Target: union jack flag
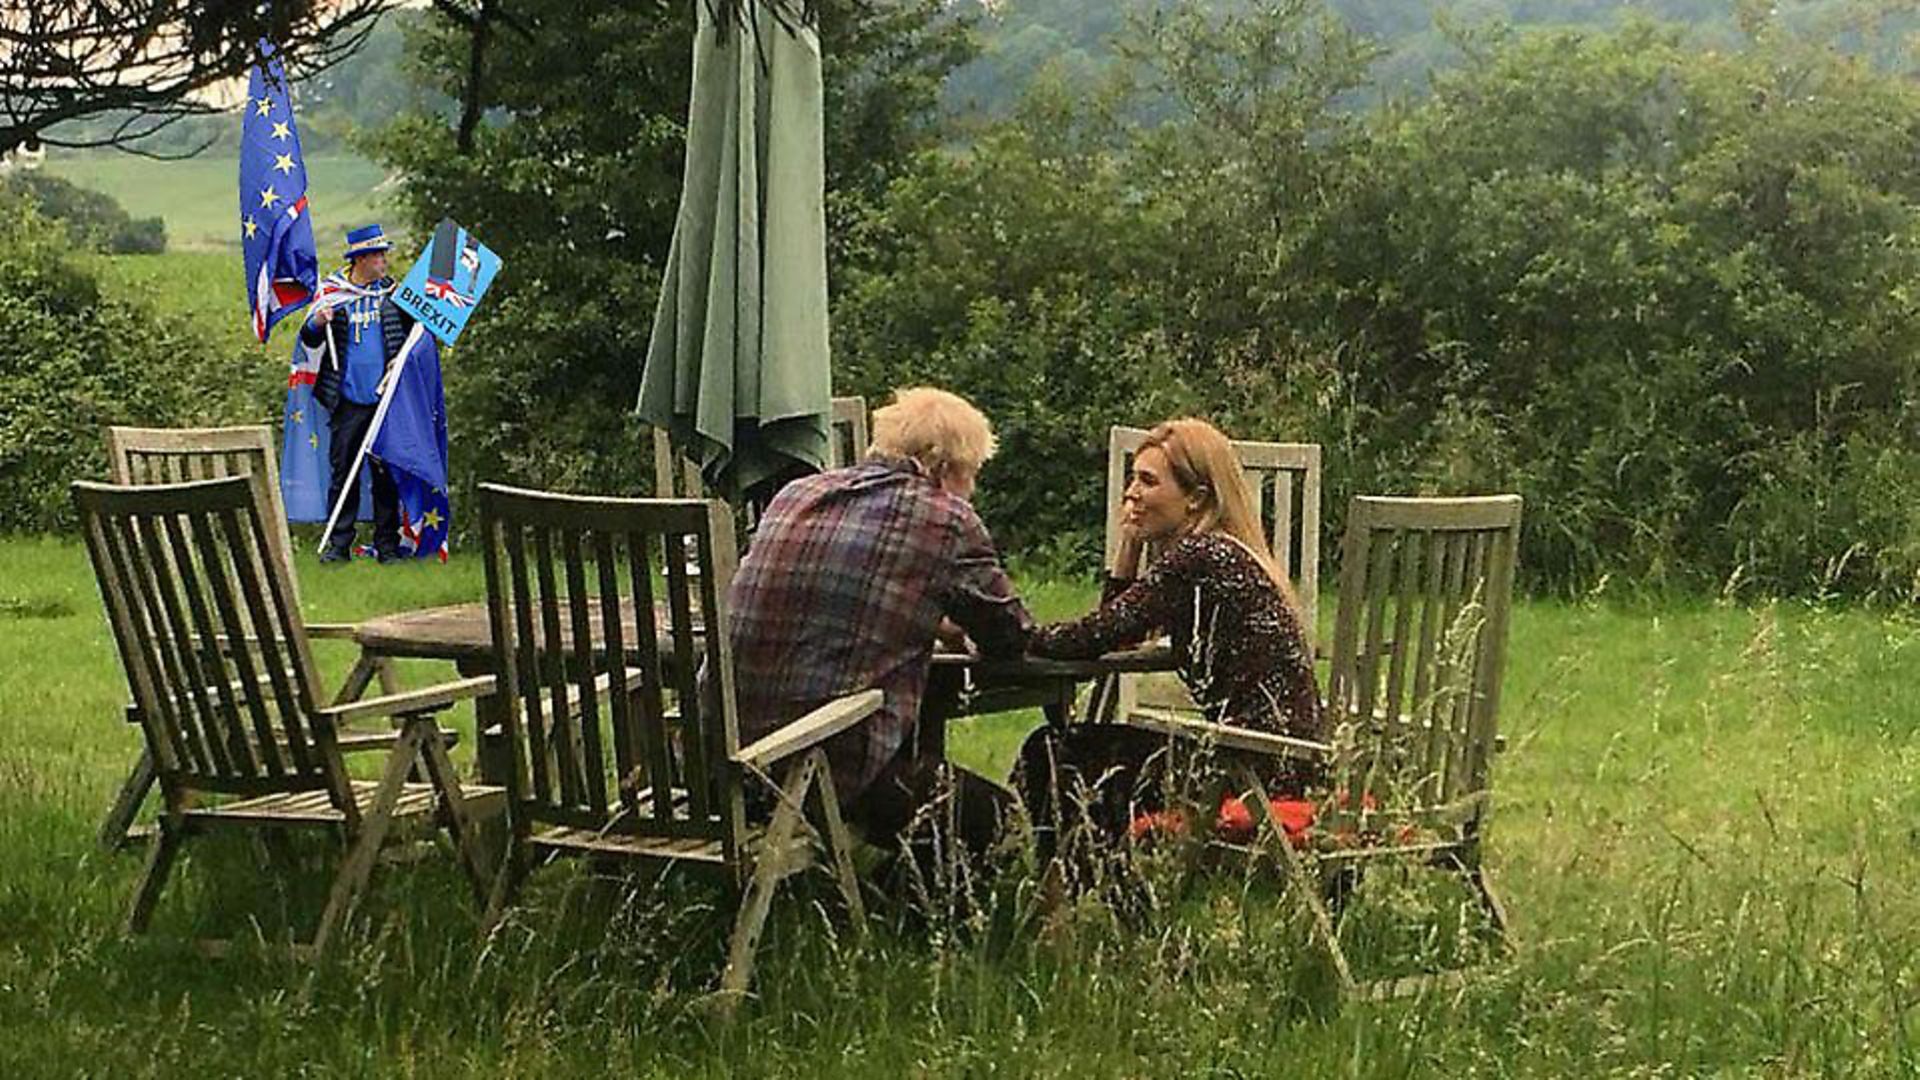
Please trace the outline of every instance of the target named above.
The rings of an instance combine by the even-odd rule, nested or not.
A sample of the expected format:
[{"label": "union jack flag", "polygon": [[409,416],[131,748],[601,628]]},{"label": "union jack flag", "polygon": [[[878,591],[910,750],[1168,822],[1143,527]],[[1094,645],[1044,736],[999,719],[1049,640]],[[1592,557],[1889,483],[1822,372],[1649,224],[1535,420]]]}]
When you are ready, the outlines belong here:
[{"label": "union jack flag", "polygon": [[430,297],[441,300],[458,307],[472,306],[473,298],[457,290],[449,281],[428,276],[423,287],[426,294]]}]

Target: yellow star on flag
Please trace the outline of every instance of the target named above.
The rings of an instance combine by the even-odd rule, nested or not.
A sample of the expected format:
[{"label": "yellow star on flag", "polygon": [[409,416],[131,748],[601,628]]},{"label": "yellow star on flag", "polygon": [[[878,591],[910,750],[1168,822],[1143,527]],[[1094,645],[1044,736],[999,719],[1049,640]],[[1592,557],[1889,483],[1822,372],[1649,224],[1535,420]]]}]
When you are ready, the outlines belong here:
[{"label": "yellow star on flag", "polygon": [[304,423],[304,410],[295,410],[292,416],[292,422],[297,425]]},{"label": "yellow star on flag", "polygon": [[294,163],[292,155],[275,155],[275,163],[273,167],[284,174],[291,172],[294,167]]},{"label": "yellow star on flag", "polygon": [[243,226],[246,239],[252,239],[256,234],[258,227],[256,222],[252,216],[246,216],[243,220]]},{"label": "yellow star on flag", "polygon": [[317,434],[313,434],[309,436],[309,443],[311,448],[316,449],[318,448],[318,441]]},{"label": "yellow star on flag", "polygon": [[270,185],[262,191],[260,196],[262,208],[270,208],[274,202],[281,198]]},{"label": "yellow star on flag", "polygon": [[436,509],[429,509],[422,515],[422,522],[423,528],[430,529],[436,529],[441,527],[443,520]]},{"label": "yellow star on flag", "polygon": [[272,106],[272,101],[270,97],[264,97],[255,101],[256,113],[259,116],[266,116],[270,113]]},{"label": "yellow star on flag", "polygon": [[284,140],[290,138],[290,132],[288,123],[284,122],[276,122],[272,125],[271,134],[273,138]]}]

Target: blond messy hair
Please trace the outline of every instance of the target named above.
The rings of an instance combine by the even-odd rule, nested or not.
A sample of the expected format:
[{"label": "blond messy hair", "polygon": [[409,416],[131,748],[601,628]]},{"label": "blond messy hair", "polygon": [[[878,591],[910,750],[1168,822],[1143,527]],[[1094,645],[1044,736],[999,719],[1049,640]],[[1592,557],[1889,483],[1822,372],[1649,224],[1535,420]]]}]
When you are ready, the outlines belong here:
[{"label": "blond messy hair", "polygon": [[871,452],[896,457],[911,458],[936,477],[949,468],[969,472],[975,471],[996,452],[997,442],[987,417],[964,398],[944,390],[928,387],[914,387],[897,390],[892,403],[873,412],[873,436]]}]

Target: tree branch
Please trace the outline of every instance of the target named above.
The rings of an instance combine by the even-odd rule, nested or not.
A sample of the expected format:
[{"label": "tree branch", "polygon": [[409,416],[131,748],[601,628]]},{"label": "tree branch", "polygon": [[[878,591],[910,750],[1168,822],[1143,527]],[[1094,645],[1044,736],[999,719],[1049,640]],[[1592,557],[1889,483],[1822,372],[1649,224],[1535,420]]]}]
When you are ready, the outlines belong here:
[{"label": "tree branch", "polygon": [[[210,89],[244,74],[256,59],[256,41],[271,39],[288,69],[312,75],[346,59],[359,49],[384,13],[400,0],[281,0],[268,6],[230,0],[27,0],[0,6],[0,115],[0,154],[30,143],[128,147],[183,117],[219,111],[205,96]],[[108,134],[47,135],[57,125],[123,112],[132,113]]]}]

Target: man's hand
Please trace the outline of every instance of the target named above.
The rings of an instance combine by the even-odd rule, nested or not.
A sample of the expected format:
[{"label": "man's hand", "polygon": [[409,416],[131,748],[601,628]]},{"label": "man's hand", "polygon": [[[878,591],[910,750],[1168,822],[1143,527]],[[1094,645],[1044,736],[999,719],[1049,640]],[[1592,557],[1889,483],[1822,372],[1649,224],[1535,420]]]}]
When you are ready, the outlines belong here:
[{"label": "man's hand", "polygon": [[936,641],[948,651],[970,653],[976,651],[973,644],[968,638],[964,629],[949,618],[943,617],[936,628]]},{"label": "man's hand", "polygon": [[312,319],[313,324],[318,327],[325,327],[333,315],[333,307],[319,307],[313,312]]},{"label": "man's hand", "polygon": [[375,393],[376,398],[384,397],[390,387],[396,367],[390,363],[385,370],[381,379],[377,385]]}]

